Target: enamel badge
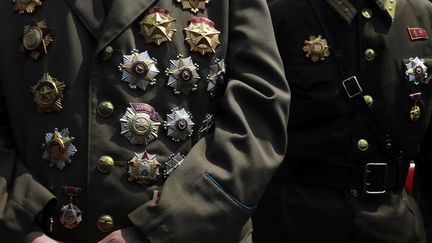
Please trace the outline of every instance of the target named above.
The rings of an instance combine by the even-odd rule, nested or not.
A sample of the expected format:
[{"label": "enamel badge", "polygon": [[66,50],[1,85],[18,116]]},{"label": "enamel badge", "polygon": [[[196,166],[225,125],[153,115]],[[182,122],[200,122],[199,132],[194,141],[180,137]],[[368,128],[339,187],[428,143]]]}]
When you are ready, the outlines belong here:
[{"label": "enamel badge", "polygon": [[143,186],[148,185],[154,182],[158,178],[159,174],[159,169],[160,165],[156,159],[156,155],[145,152],[140,154],[136,154],[132,160],[128,162],[128,171],[127,173],[129,177],[128,180],[133,181]]},{"label": "enamel badge", "polygon": [[139,53],[138,50],[133,50],[131,55],[123,55],[123,64],[120,63],[119,70],[123,72],[122,81],[129,83],[129,87],[133,89],[139,88],[145,91],[149,85],[155,85],[156,81],[155,77],[160,73],[156,66],[157,64],[157,60],[150,57],[147,51]]},{"label": "enamel badge", "polygon": [[166,69],[166,74],[169,78],[168,81],[168,85],[174,89],[175,94],[184,93],[182,94],[188,95],[191,91],[195,91],[197,88],[197,84],[200,79],[198,72],[198,65],[193,62],[191,57],[182,58],[184,57],[181,55],[179,55],[177,60],[170,60],[170,68]]},{"label": "enamel badge", "polygon": [[207,90],[213,98],[214,94],[215,96],[216,87],[224,83],[226,70],[225,72],[225,64],[224,60],[215,59],[215,64],[210,67],[210,72],[207,78],[208,82],[208,85]]},{"label": "enamel badge", "polygon": [[189,10],[194,13],[196,13],[202,10],[205,10],[206,6],[210,1],[211,0],[177,0],[177,2],[182,4],[182,8],[185,10]]},{"label": "enamel badge", "polygon": [[62,207],[60,211],[60,217],[59,221],[65,228],[72,229],[78,226],[82,220],[82,212],[77,206],[73,204],[73,199],[74,197],[78,197],[81,193],[81,188],[74,187],[68,186],[63,186],[63,189],[66,195],[70,196],[70,202]]},{"label": "enamel badge", "polygon": [[198,139],[200,139],[206,135],[214,125],[215,120],[214,115],[210,114],[206,114],[206,116],[204,120],[203,120],[199,129],[198,130]]},{"label": "enamel badge", "polygon": [[320,60],[325,60],[326,57],[329,57],[330,53],[329,49],[331,48],[328,45],[327,40],[322,38],[320,34],[318,37],[311,35],[308,40],[304,41],[305,45],[302,50],[306,53],[306,57],[311,59],[314,63]]},{"label": "enamel badge", "polygon": [[166,178],[170,175],[176,170],[178,166],[180,166],[184,159],[184,156],[183,156],[179,153],[175,154],[172,154],[169,158],[169,159],[165,164],[165,168],[164,177]]},{"label": "enamel badge", "polygon": [[215,50],[220,43],[219,38],[220,32],[214,28],[214,22],[206,18],[202,17],[194,17],[189,22],[189,26],[184,29],[186,34],[185,40],[190,46],[190,51],[201,53],[199,54],[204,55],[207,53],[215,53]]},{"label": "enamel badge", "polygon": [[420,119],[421,115],[421,110],[419,105],[418,104],[421,99],[422,95],[421,91],[416,93],[410,94],[410,98],[412,99],[413,103],[413,105],[410,111],[410,119],[412,122],[416,122]]},{"label": "enamel badge", "polygon": [[63,170],[66,163],[70,164],[71,162],[70,157],[74,155],[77,151],[76,147],[71,143],[74,141],[74,137],[70,137],[68,128],[63,129],[60,133],[56,127],[53,133],[46,133],[45,138],[46,143],[42,145],[44,149],[43,155],[43,159],[48,160],[51,167],[56,165],[58,169]]},{"label": "enamel badge", "polygon": [[39,113],[50,112],[54,111],[59,112],[62,108],[62,104],[61,102],[63,98],[63,92],[66,86],[65,84],[50,76],[49,73],[44,73],[42,78],[33,86],[31,87],[31,91],[34,96],[34,101],[37,106],[37,112]]},{"label": "enamel badge", "polygon": [[120,120],[121,126],[121,134],[129,140],[131,144],[144,144],[146,145],[158,137],[158,130],[161,123],[158,115],[153,107],[147,104],[143,103],[131,103],[126,112]]},{"label": "enamel badge", "polygon": [[18,12],[21,14],[26,13],[32,13],[35,11],[36,7],[38,7],[42,6],[42,1],[40,0],[13,0],[14,5],[13,10]]},{"label": "enamel badge", "polygon": [[149,12],[139,24],[140,26],[140,33],[145,39],[147,44],[150,43],[155,43],[158,45],[166,41],[171,42],[173,34],[176,30],[175,27],[175,23],[173,23],[177,20],[169,15],[169,10],[162,8],[151,8]]},{"label": "enamel badge", "polygon": [[24,27],[24,33],[22,37],[21,49],[25,54],[27,56],[34,60],[38,60],[39,57],[43,54],[47,54],[49,45],[53,42],[53,38],[50,33],[45,20],[37,22],[35,21],[31,24]]},{"label": "enamel badge", "polygon": [[424,60],[417,57],[413,58],[409,58],[409,62],[405,64],[406,68],[406,72],[405,73],[408,78],[409,81],[412,82],[417,85],[420,83],[424,83],[426,84],[430,81],[426,78],[428,77],[426,64],[425,66],[424,61]]},{"label": "enamel badge", "polygon": [[192,128],[193,128],[194,124],[192,120],[192,116],[190,112],[187,112],[184,108],[180,110],[176,108],[174,108],[170,114],[167,114],[167,120],[164,125],[165,129],[167,129],[167,135],[173,139],[171,140],[178,142],[181,140],[183,141],[190,137],[193,132]]}]

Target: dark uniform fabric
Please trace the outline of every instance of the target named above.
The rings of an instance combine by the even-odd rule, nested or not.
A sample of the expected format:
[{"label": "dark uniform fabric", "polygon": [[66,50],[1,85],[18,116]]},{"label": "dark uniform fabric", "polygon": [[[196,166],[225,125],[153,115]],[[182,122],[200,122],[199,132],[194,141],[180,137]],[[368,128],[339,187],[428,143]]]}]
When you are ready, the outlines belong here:
[{"label": "dark uniform fabric", "polygon": [[[408,163],[415,158],[429,126],[432,104],[431,94],[432,84],[421,83],[417,85],[409,81],[405,73],[407,60],[417,57],[424,60],[428,74],[432,69],[430,58],[432,54],[431,30],[432,16],[432,4],[426,0],[398,1],[393,21],[383,7],[386,1],[359,0],[351,1],[358,13],[350,25],[327,3],[333,1],[323,1],[324,6],[320,10],[325,16],[325,25],[339,47],[330,46],[330,56],[316,62],[307,57],[303,47],[311,35],[319,36],[329,41],[311,2],[306,0],[270,0],[269,4],[279,48],[284,63],[286,75],[292,91],[292,103],[288,131],[289,137],[287,154],[283,163],[262,199],[254,217],[254,242],[288,242],[292,243],[327,242],[386,242],[391,243],[426,242],[421,214],[412,197],[403,188]],[[343,87],[334,54],[337,48],[343,49],[345,63],[362,84],[363,90],[362,96],[368,95],[369,107],[378,122],[392,137],[393,146],[404,152],[398,162],[386,155],[377,138],[356,105],[348,97]],[[388,170],[388,176],[398,178],[398,186],[390,187],[385,194],[370,195],[364,192],[364,173],[351,174],[343,172],[353,171],[346,167],[365,168],[366,163],[385,163],[397,167],[396,172]],[[421,96],[417,103],[421,110],[421,117],[415,122],[410,119],[410,112],[415,103],[410,95],[419,92]],[[412,41],[407,28],[421,28],[427,31],[428,37]],[[334,168],[344,168],[337,174]],[[356,179],[360,184],[348,184]],[[423,152],[430,155],[430,147]],[[317,180],[322,180],[325,185],[320,185]],[[327,175],[332,167],[332,176]],[[429,158],[421,162],[430,163]],[[331,186],[331,181],[338,185]]]},{"label": "dark uniform fabric", "polygon": [[[57,0],[46,1],[31,14],[13,12],[13,1],[0,1],[0,8],[0,85],[0,238],[17,243],[34,221],[49,231],[45,224],[50,217],[54,220],[51,235],[54,239],[69,242],[97,242],[114,230],[134,225],[152,242],[239,242],[243,225],[250,216],[266,185],[283,158],[286,146],[286,128],[290,95],[273,34],[268,8],[264,0],[238,1],[210,1],[204,9],[195,14],[182,8],[182,4],[171,0],[134,0],[92,1]],[[130,103],[145,103],[152,106],[165,121],[172,108],[183,108],[193,114],[194,132],[184,141],[174,142],[160,125],[157,138],[148,144],[132,145],[121,133],[120,120]],[[163,187],[157,182],[143,186],[128,180],[127,165],[114,166],[109,173],[101,173],[97,168],[100,156],[108,155],[116,161],[128,161],[145,150],[155,155],[160,164],[165,164],[171,154],[179,153],[185,156],[184,161],[165,182]],[[129,55],[134,48],[157,59],[158,75],[154,86],[145,90],[129,88],[127,83],[121,81],[122,73],[117,70],[125,55]],[[159,44],[147,43],[139,33],[139,23],[154,6],[168,9],[175,20],[176,31],[171,41]],[[168,86],[165,71],[179,54],[193,59],[199,66],[200,81],[195,92],[188,95],[174,93],[172,88]],[[62,170],[50,166],[43,158],[42,144],[46,143],[45,134],[55,130],[68,128],[78,152],[69,158],[73,161]],[[206,17],[214,22],[214,27],[220,32],[219,43],[214,53],[202,54],[190,51],[184,31],[192,17]],[[66,84],[63,94],[62,111],[38,114],[31,89],[45,72]],[[25,26],[45,19],[54,40],[47,49],[48,53],[35,61],[20,52],[20,40]],[[70,202],[61,186],[81,187],[81,195],[73,198],[73,202],[82,210],[82,221],[75,229],[66,229],[59,221],[60,207]],[[207,78],[216,59],[225,60],[227,72],[224,84],[217,87],[215,98],[207,90]],[[101,232],[95,224],[101,215],[110,215],[114,221],[114,228],[108,232]],[[97,106],[106,99],[114,105],[113,115],[105,117],[98,114]],[[200,130],[207,114],[214,114],[215,124],[208,134]],[[155,188],[161,190],[160,199],[152,200]],[[49,211],[48,201],[57,205]],[[108,46],[114,48],[111,57]],[[250,229],[242,231],[250,234]]]}]

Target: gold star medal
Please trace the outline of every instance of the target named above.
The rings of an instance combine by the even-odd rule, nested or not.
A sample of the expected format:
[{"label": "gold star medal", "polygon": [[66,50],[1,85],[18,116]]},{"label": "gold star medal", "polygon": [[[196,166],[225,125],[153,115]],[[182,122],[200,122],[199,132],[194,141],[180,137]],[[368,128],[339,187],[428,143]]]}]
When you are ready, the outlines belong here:
[{"label": "gold star medal", "polygon": [[45,138],[46,142],[43,146],[44,150],[43,155],[43,159],[48,160],[51,167],[56,165],[58,169],[63,170],[66,163],[70,164],[71,162],[70,157],[74,155],[77,151],[76,147],[71,143],[74,141],[74,137],[69,137],[69,131],[67,128],[59,132],[57,128],[56,128],[53,133],[46,133]]},{"label": "gold star medal", "polygon": [[194,17],[189,22],[189,27],[185,28],[186,36],[185,40],[190,46],[190,50],[196,52],[201,53],[201,55],[205,55],[207,53],[215,53],[215,50],[220,43],[219,38],[220,32],[214,28],[214,22],[206,18],[202,17]]},{"label": "gold star medal", "polygon": [[177,20],[169,15],[169,10],[162,8],[150,8],[149,12],[139,24],[140,26],[140,33],[145,39],[147,44],[150,43],[155,43],[158,45],[166,41],[172,42],[171,41],[172,36],[176,30],[174,22]]},{"label": "gold star medal", "polygon": [[42,78],[32,87],[31,86],[31,91],[34,96],[34,100],[37,105],[37,112],[39,113],[50,112],[54,111],[59,112],[62,108],[62,103],[61,103],[63,96],[63,91],[66,86],[63,82],[61,82],[56,79],[51,77],[48,73],[44,73]]},{"label": "gold star medal", "polygon": [[32,13],[35,11],[36,7],[42,6],[42,1],[40,0],[13,0],[13,4],[14,4],[13,10],[19,12],[19,14],[28,13]]},{"label": "gold star medal", "polygon": [[31,24],[24,27],[24,33],[22,37],[21,49],[25,54],[27,56],[35,60],[37,60],[42,54],[46,54],[48,53],[47,49],[49,45],[53,42],[53,38],[50,34],[45,20],[37,22],[35,21]]},{"label": "gold star medal", "polygon": [[306,57],[310,58],[313,62],[316,62],[320,60],[323,60],[330,55],[330,50],[329,52],[330,47],[328,45],[327,40],[322,38],[320,34],[318,37],[313,36],[313,35],[308,38],[310,39],[305,41],[305,45],[302,50],[306,53]]},{"label": "gold star medal", "polygon": [[182,94],[188,95],[192,91],[196,91],[200,77],[198,73],[198,65],[194,63],[191,57],[182,58],[184,57],[182,55],[178,55],[178,60],[170,60],[170,67],[166,70],[166,74],[169,78],[168,81],[168,85],[174,89],[174,94],[184,93]]},{"label": "gold star medal", "polygon": [[206,6],[210,1],[211,0],[177,0],[177,2],[182,4],[182,8],[185,10],[189,9],[191,12],[196,13],[200,11],[201,10],[205,10]]},{"label": "gold star medal", "polygon": [[132,160],[128,162],[128,171],[127,173],[129,177],[128,180],[132,182],[133,181],[143,186],[148,185],[152,183],[157,179],[159,175],[159,171],[160,163],[156,159],[156,155],[147,153],[146,151],[140,154],[136,154]]}]

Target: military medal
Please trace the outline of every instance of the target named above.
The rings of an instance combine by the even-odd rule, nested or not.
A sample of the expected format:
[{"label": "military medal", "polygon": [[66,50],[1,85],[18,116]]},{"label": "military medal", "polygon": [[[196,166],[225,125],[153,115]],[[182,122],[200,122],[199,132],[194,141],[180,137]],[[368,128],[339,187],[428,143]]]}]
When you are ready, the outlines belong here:
[{"label": "military medal", "polygon": [[82,220],[82,212],[77,206],[73,204],[73,198],[79,196],[81,193],[81,188],[74,187],[68,186],[63,186],[64,191],[70,198],[70,202],[62,207],[60,211],[60,222],[65,228],[72,229],[78,226],[79,224]]},{"label": "military medal", "polygon": [[77,151],[76,147],[71,143],[74,141],[74,137],[69,137],[69,131],[67,128],[59,132],[57,128],[56,128],[53,133],[46,133],[45,138],[46,143],[42,145],[44,149],[43,155],[43,159],[48,160],[51,167],[56,165],[58,169],[63,170],[66,163],[70,164],[71,161],[70,157],[74,155]]},{"label": "military medal", "polygon": [[200,139],[208,133],[211,128],[214,124],[214,115],[210,114],[207,114],[200,127],[198,130],[198,139]]},{"label": "military medal", "polygon": [[224,60],[222,60],[216,59],[215,64],[210,67],[210,72],[207,78],[208,82],[208,85],[207,90],[213,98],[215,94],[216,88],[224,82],[226,70],[225,72],[225,65]]},{"label": "military medal", "polygon": [[160,73],[156,66],[157,64],[157,60],[149,56],[147,51],[139,53],[138,50],[133,50],[131,55],[123,55],[123,64],[120,63],[119,70],[123,72],[122,81],[129,83],[129,87],[133,89],[139,88],[145,91],[149,84],[153,86],[156,82],[155,77]]},{"label": "military medal", "polygon": [[421,110],[419,106],[418,105],[419,100],[420,102],[421,96],[421,92],[417,92],[417,93],[410,94],[411,99],[412,99],[414,104],[413,105],[410,111],[410,117],[411,121],[416,122],[420,119],[421,115]]},{"label": "military medal", "polygon": [[162,8],[150,8],[149,12],[139,24],[140,26],[140,30],[139,34],[141,34],[145,39],[147,44],[150,43],[155,43],[158,45],[166,41],[172,42],[171,41],[172,36],[176,30],[174,22],[177,20],[169,15],[169,10]]},{"label": "military medal", "polygon": [[184,156],[183,156],[179,153],[175,154],[172,154],[167,162],[165,162],[165,166],[164,177],[166,178],[174,172],[174,170],[176,170],[178,166],[180,166],[184,159]]},{"label": "military medal", "polygon": [[63,91],[67,85],[50,76],[49,73],[44,73],[42,78],[33,86],[31,87],[31,91],[34,96],[34,101],[37,105],[37,112],[39,113],[50,112],[54,111],[59,112],[62,108]]},{"label": "military medal", "polygon": [[168,85],[174,89],[175,94],[184,93],[182,94],[188,95],[191,91],[195,91],[197,88],[197,84],[200,79],[198,72],[198,65],[193,62],[191,57],[182,58],[184,57],[181,55],[179,55],[177,60],[170,60],[170,68],[166,69],[166,74],[169,78],[168,81]]},{"label": "military medal", "polygon": [[136,154],[132,160],[128,162],[128,171],[127,173],[129,177],[128,180],[133,181],[143,186],[148,185],[154,182],[158,178],[160,165],[156,159],[156,155],[145,152],[140,154]]},{"label": "military medal", "polygon": [[417,57],[413,58],[409,58],[409,62],[405,64],[406,68],[406,72],[405,73],[408,78],[409,81],[412,82],[417,85],[420,83],[422,83],[426,84],[430,81],[426,78],[428,77],[426,64],[425,66],[424,61],[424,60]]},{"label": "military medal", "polygon": [[53,38],[50,34],[45,20],[37,22],[35,21],[31,24],[24,27],[24,33],[22,37],[21,49],[25,54],[27,56],[37,61],[42,54],[46,54],[48,53],[47,49],[49,45],[53,42]]},{"label": "military medal", "polygon": [[19,12],[20,14],[27,13],[32,13],[35,11],[36,7],[42,6],[42,1],[40,0],[13,0],[14,5],[13,10]]},{"label": "military medal", "polygon": [[309,40],[305,40],[305,45],[302,50],[306,53],[306,57],[310,58],[313,62],[316,62],[320,60],[323,60],[330,55],[330,50],[329,52],[330,47],[328,45],[327,40],[322,38],[320,34],[318,37],[311,35],[309,38]]},{"label": "military medal", "polygon": [[130,108],[127,108],[126,112],[120,120],[121,124],[121,134],[129,140],[131,144],[144,144],[146,145],[158,137],[158,129],[161,124],[161,120],[153,107],[147,104],[143,103],[130,103]]},{"label": "military medal", "polygon": [[190,137],[193,131],[192,129],[194,125],[191,113],[186,111],[184,108],[180,110],[176,108],[174,108],[170,114],[167,114],[167,120],[164,125],[165,129],[167,129],[167,135],[173,139],[171,140],[178,142],[181,140],[183,141]]},{"label": "military medal", "polygon": [[182,4],[182,8],[185,10],[189,9],[191,12],[196,13],[200,11],[201,10],[205,10],[206,6],[210,1],[211,0],[177,0],[177,2]]},{"label": "military medal", "polygon": [[189,22],[189,26],[184,29],[186,34],[185,40],[190,46],[190,51],[201,53],[199,54],[204,55],[207,53],[215,53],[215,50],[220,43],[219,38],[220,32],[214,28],[214,22],[206,18],[202,17],[194,17]]}]

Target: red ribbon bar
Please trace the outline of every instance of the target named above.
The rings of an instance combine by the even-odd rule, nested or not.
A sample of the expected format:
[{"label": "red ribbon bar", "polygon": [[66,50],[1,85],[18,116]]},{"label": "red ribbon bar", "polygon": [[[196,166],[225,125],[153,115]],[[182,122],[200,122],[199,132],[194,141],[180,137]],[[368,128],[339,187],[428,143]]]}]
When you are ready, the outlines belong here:
[{"label": "red ribbon bar", "polygon": [[77,187],[69,186],[63,186],[63,187],[65,194],[69,196],[70,197],[75,197],[80,195],[82,189]]},{"label": "red ribbon bar", "polygon": [[155,109],[151,106],[147,104],[143,103],[130,103],[131,106],[133,110],[137,113],[145,113],[149,114],[152,119],[157,121],[158,120],[157,118]]},{"label": "red ribbon bar", "polygon": [[214,26],[214,22],[209,19],[208,19],[204,17],[195,17],[191,19],[190,22],[195,23],[204,23],[208,24],[208,25],[213,27]]},{"label": "red ribbon bar", "polygon": [[408,30],[410,37],[412,41],[417,40],[423,39],[426,40],[428,39],[428,34],[426,30],[422,28],[417,28],[417,27],[415,28],[408,28]]},{"label": "red ribbon bar", "polygon": [[413,191],[414,174],[415,170],[415,165],[414,163],[410,163],[410,167],[409,168],[408,173],[405,184],[405,188],[408,193],[412,193]]},{"label": "red ribbon bar", "polygon": [[167,9],[158,7],[153,7],[155,8],[151,8],[149,11],[149,14],[156,13],[162,13],[167,15],[171,12]]}]

